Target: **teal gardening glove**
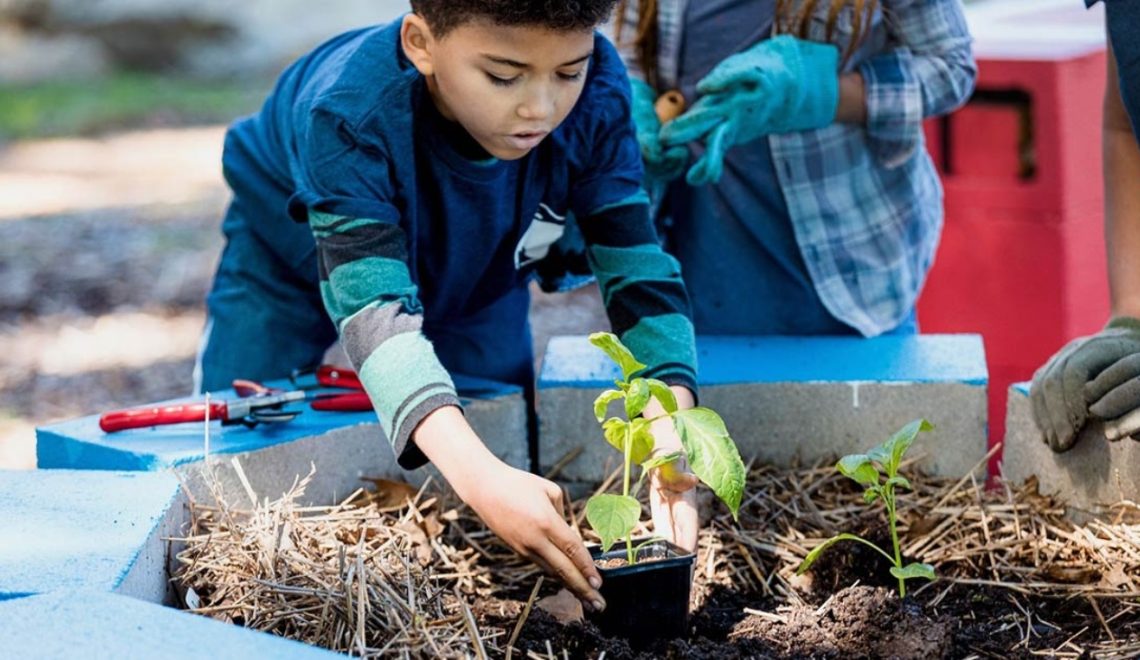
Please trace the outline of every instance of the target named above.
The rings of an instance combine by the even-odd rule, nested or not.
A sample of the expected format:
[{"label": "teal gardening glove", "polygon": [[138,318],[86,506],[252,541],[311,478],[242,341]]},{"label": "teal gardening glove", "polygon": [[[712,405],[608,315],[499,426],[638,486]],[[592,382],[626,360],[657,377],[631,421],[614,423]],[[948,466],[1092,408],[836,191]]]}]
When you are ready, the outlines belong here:
[{"label": "teal gardening glove", "polygon": [[820,128],[833,124],[837,112],[839,92],[839,51],[834,45],[815,43],[784,35],[764,41],[746,51],[727,58],[698,83],[697,90],[702,96],[687,112],[662,128],[661,139],[667,148],[704,139],[706,152],[689,171],[687,179],[692,186],[719,181],[723,171],[724,154],[729,148],[767,135]]},{"label": "teal gardening glove", "polygon": [[636,134],[645,167],[647,188],[652,191],[679,177],[683,172],[688,160],[688,150],[682,146],[665,147],[660,140],[661,125],[656,112],[656,91],[643,81],[631,78],[632,92],[632,114],[636,129]]},{"label": "teal gardening glove", "polygon": [[1113,440],[1140,433],[1140,319],[1128,317],[1113,318],[1099,334],[1074,340],[1055,355],[1035,374],[1030,392],[1034,418],[1053,451],[1062,452],[1071,448],[1090,417],[1104,421],[1106,438]]}]

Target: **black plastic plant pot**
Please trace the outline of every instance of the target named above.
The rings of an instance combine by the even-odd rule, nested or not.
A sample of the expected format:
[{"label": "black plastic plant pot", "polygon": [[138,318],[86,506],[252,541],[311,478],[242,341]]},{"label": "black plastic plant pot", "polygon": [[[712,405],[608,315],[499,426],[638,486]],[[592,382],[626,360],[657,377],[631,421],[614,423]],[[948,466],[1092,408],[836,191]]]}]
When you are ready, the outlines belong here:
[{"label": "black plastic plant pot", "polygon": [[[589,613],[588,617],[608,636],[628,639],[634,646],[642,646],[656,639],[677,637],[686,634],[688,617],[694,555],[667,541],[659,540],[645,545],[638,551],[637,562],[632,565],[625,564],[612,568],[598,567],[603,579],[601,593],[607,604],[603,613]],[[627,557],[625,546],[622,542],[603,554],[600,547],[591,547],[591,553],[598,564],[614,559],[625,561]]]}]

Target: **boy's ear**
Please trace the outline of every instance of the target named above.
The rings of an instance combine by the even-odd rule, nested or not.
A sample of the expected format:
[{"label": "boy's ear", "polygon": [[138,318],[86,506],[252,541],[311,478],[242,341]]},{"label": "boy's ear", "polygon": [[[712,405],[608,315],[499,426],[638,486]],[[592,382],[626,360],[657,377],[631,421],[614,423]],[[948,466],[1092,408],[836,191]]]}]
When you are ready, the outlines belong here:
[{"label": "boy's ear", "polygon": [[426,21],[421,17],[413,13],[409,13],[404,17],[401,29],[401,42],[404,53],[422,75],[429,77],[433,75],[434,71],[432,52],[435,39]]}]

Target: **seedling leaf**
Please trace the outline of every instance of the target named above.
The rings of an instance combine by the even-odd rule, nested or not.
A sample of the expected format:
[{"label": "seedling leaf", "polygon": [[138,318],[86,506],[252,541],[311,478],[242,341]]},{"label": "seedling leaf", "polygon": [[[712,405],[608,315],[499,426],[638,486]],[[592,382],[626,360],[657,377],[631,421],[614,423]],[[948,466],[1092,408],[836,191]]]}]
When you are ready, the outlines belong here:
[{"label": "seedling leaf", "polygon": [[669,453],[650,458],[640,465],[645,472],[673,462],[680,458],[682,454],[680,451]]},{"label": "seedling leaf", "polygon": [[608,355],[621,369],[624,379],[628,380],[632,374],[645,369],[646,365],[637,360],[629,349],[622,344],[616,335],[606,332],[590,334],[589,341]]},{"label": "seedling leaf", "polygon": [[897,475],[891,478],[883,485],[888,486],[901,487],[910,490],[914,490],[908,479],[900,475]]},{"label": "seedling leaf", "polygon": [[597,532],[601,539],[603,551],[607,551],[619,540],[628,537],[636,525],[641,513],[641,506],[633,497],[611,494],[601,494],[593,497],[587,502],[586,516],[592,528]]},{"label": "seedling leaf", "polygon": [[682,452],[679,451],[648,458],[641,465],[642,469],[632,493],[635,498],[639,494],[652,469],[664,466],[672,463],[682,456]]},{"label": "seedling leaf", "polygon": [[866,490],[863,495],[864,502],[867,504],[872,504],[881,496],[881,492],[879,487],[871,487]]},{"label": "seedling leaf", "polygon": [[651,394],[650,387],[645,379],[637,378],[630,383],[629,388],[625,394],[625,407],[628,419],[632,420],[641,414],[649,402]]},{"label": "seedling leaf", "polygon": [[594,411],[598,422],[600,423],[604,420],[607,409],[610,403],[623,397],[624,393],[618,390],[607,390],[600,395],[594,402]]},{"label": "seedling leaf", "polygon": [[924,419],[918,419],[909,423],[897,432],[884,444],[884,448],[890,452],[890,463],[886,466],[889,475],[894,476],[897,472],[898,468],[905,453],[916,439],[919,432],[933,430],[934,426]]},{"label": "seedling leaf", "polygon": [[883,470],[887,470],[889,466],[891,458],[891,454],[885,443],[875,447],[867,452],[867,456],[877,463]]},{"label": "seedling leaf", "polygon": [[603,431],[605,439],[615,448],[620,452],[624,452],[624,445],[627,428],[629,423],[619,418],[615,417],[605,421],[603,425]]},{"label": "seedling leaf", "polygon": [[935,580],[936,576],[932,565],[923,563],[913,563],[901,568],[891,566],[890,573],[895,577],[902,580],[923,578],[929,580]]},{"label": "seedling leaf", "polygon": [[648,459],[654,448],[655,444],[655,440],[650,430],[650,422],[643,418],[638,418],[631,423],[632,427],[632,437],[631,460],[632,464],[640,464],[644,462]]},{"label": "seedling leaf", "polygon": [[654,379],[647,379],[652,394],[661,404],[664,410],[668,415],[676,412],[678,408],[675,395],[669,386],[662,381]]},{"label": "seedling leaf", "polygon": [[838,462],[836,468],[842,474],[863,486],[870,486],[879,484],[880,473],[873,463],[871,457],[865,454],[855,454],[846,456]]},{"label": "seedling leaf", "polygon": [[829,548],[839,542],[844,541],[853,541],[862,543],[869,546],[877,551],[893,563],[893,558],[877,546],[863,538],[853,534],[847,533],[842,533],[828,539],[818,546],[815,547],[805,558],[796,571],[799,576],[805,573],[816,560]]},{"label": "seedling leaf", "polygon": [[652,452],[654,445],[654,439],[649,429],[649,421],[640,418],[631,423],[616,417],[608,419],[603,425],[603,432],[606,439],[613,447],[624,454],[627,437],[627,430],[631,431],[632,440],[631,453],[631,462],[637,464],[645,461]]},{"label": "seedling leaf", "polygon": [[682,443],[691,468],[698,478],[713,490],[737,518],[744,488],[745,469],[735,444],[729,435],[722,419],[713,411],[707,408],[698,407],[679,411],[673,415],[674,424]]}]

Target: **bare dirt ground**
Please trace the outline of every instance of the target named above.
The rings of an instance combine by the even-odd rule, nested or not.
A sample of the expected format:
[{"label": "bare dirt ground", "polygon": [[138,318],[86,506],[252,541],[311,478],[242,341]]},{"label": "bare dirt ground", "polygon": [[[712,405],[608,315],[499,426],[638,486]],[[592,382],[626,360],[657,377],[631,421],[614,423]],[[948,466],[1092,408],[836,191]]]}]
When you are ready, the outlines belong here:
[{"label": "bare dirt ground", "polygon": [[[203,302],[223,243],[218,226],[228,198],[220,168],[223,126],[120,133],[98,138],[49,140],[0,146],[0,221],[0,469],[35,468],[34,426],[123,406],[149,403],[189,394],[193,361],[204,322]],[[607,327],[593,290],[565,296],[536,296],[532,317],[538,347],[552,334],[582,333]]]}]

